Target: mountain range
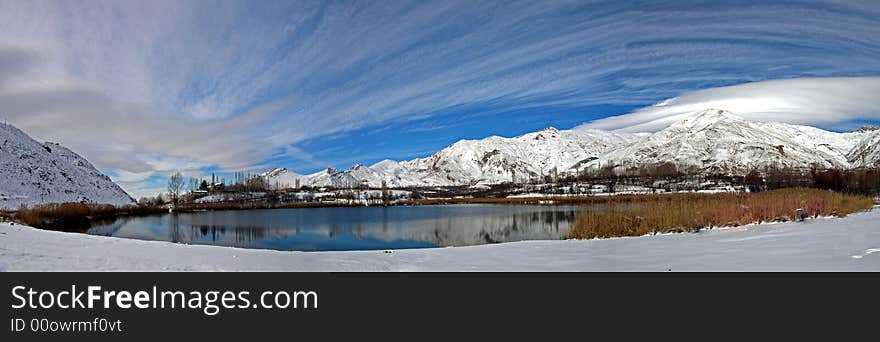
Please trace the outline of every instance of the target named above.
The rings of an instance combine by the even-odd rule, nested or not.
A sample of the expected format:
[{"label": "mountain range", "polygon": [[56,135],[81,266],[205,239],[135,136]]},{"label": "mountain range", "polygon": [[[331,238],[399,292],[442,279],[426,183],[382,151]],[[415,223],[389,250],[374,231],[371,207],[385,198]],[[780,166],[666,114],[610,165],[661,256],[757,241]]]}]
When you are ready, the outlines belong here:
[{"label": "mountain range", "polygon": [[637,134],[590,129],[559,130],[553,127],[511,138],[493,136],[479,140],[461,140],[427,157],[400,162],[385,160],[370,166],[358,164],[346,170],[329,168],[310,175],[302,175],[284,168],[278,168],[262,174],[272,187],[289,188],[300,186],[327,187],[348,187],[360,185],[379,187],[384,183],[388,187],[474,185],[510,182],[524,182],[531,179],[568,175],[589,170],[609,168],[618,173],[635,171],[641,168],[664,165],[680,172],[744,175],[753,170],[765,170],[775,168],[802,169],[852,168],[880,164],[880,129],[868,126],[852,132],[837,133],[807,126],[782,123],[749,121],[725,110],[710,109],[694,113],[658,132]]},{"label": "mountain range", "polygon": [[[561,130],[552,127],[510,138],[492,136],[478,140],[461,140],[427,157],[404,161],[384,160],[369,166],[358,164],[346,170],[330,168],[308,175],[299,174],[284,168],[276,168],[261,175],[272,188],[325,187],[347,188],[363,185],[371,187],[392,187],[475,186],[508,182],[521,183],[546,177],[559,177],[587,171],[611,170],[616,173],[638,172],[646,168],[659,167],[671,168],[678,172],[744,175],[752,171],[777,168],[800,169],[853,168],[880,164],[880,128],[868,126],[851,132],[838,133],[812,127],[774,122],[752,122],[725,110],[710,109],[694,113],[658,132],[636,134],[580,128]],[[121,205],[134,204],[134,199],[82,157],[58,143],[39,143],[12,125],[0,123],[0,208],[16,208],[21,205],[68,202]]]}]

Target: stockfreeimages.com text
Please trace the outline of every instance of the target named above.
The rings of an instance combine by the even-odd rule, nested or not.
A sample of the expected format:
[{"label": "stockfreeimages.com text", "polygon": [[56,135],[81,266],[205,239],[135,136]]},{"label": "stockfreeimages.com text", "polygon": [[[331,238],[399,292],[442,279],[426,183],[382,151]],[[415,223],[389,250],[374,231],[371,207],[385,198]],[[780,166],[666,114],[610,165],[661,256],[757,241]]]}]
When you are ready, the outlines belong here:
[{"label": "stockfreeimages.com text", "polygon": [[318,294],[314,291],[264,291],[252,298],[250,291],[180,291],[160,290],[154,285],[150,291],[120,291],[104,290],[99,286],[87,286],[84,291],[72,285],[69,291],[39,291],[23,286],[12,287],[13,302],[12,309],[28,308],[35,309],[91,309],[96,307],[128,309],[132,308],[145,309],[200,309],[206,315],[215,316],[223,309],[318,309]]}]

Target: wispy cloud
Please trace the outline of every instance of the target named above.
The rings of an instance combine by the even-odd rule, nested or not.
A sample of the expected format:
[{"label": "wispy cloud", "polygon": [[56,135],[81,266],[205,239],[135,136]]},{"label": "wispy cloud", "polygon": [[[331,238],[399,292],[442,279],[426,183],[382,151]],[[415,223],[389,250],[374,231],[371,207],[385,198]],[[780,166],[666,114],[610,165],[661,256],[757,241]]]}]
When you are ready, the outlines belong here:
[{"label": "wispy cloud", "polygon": [[[239,170],[263,166],[267,161],[305,165],[333,163],[300,148],[305,142],[376,126],[387,127],[410,121],[480,111],[495,113],[551,106],[644,105],[694,90],[771,79],[802,77],[880,76],[880,5],[874,2],[761,2],[752,4],[632,1],[343,1],[339,2],[207,1],[0,1],[0,113],[31,134],[69,145],[99,166],[127,179],[168,173],[167,169],[202,169]],[[407,149],[403,142],[373,152],[393,158]],[[357,139],[335,139],[334,143],[358,144]],[[487,125],[486,136],[495,133]]]}]

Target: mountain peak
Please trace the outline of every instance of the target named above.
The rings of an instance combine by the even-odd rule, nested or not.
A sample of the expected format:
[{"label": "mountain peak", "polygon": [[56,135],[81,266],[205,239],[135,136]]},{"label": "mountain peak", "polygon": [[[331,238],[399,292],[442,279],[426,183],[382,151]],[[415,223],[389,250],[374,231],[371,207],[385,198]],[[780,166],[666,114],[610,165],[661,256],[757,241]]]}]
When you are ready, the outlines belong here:
[{"label": "mountain peak", "polygon": [[744,121],[746,120],[729,111],[718,109],[707,109],[698,112],[694,112],[683,119],[672,124],[670,127],[678,130],[682,129],[693,130],[700,130],[719,122],[735,122]]},{"label": "mountain peak", "polygon": [[269,171],[262,174],[261,176],[266,177],[275,177],[281,174],[287,173],[288,171],[287,169],[282,167],[283,168],[275,168]]},{"label": "mountain peak", "polygon": [[731,112],[726,110],[713,108],[709,108],[702,111],[696,112],[693,114],[692,118],[730,118],[741,119],[740,117]]},{"label": "mountain peak", "polygon": [[543,140],[548,138],[546,137],[556,138],[560,132],[557,128],[550,126],[539,131],[525,134],[521,136],[516,137],[522,139]]},{"label": "mountain peak", "polygon": [[865,125],[851,132],[859,133],[863,133],[870,132],[878,130],[880,130],[880,127],[873,125]]}]

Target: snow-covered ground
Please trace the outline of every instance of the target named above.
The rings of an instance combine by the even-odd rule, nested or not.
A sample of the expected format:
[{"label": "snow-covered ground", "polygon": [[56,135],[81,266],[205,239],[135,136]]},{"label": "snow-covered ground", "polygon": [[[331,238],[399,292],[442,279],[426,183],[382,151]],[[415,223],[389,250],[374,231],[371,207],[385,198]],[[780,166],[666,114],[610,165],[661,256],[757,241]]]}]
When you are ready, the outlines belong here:
[{"label": "snow-covered ground", "polygon": [[40,230],[18,225],[0,224],[0,271],[27,270],[241,270],[308,271],[750,271],[880,271],[880,207],[870,212],[854,214],[844,218],[820,218],[801,223],[779,223],[707,230],[697,233],[591,240],[533,241],[464,247],[384,251],[313,252],[290,252],[176,244],[165,242],[143,241]]}]

